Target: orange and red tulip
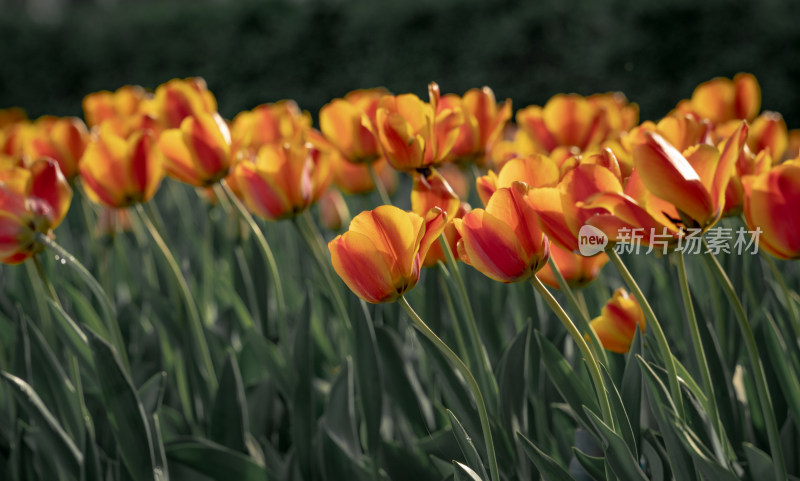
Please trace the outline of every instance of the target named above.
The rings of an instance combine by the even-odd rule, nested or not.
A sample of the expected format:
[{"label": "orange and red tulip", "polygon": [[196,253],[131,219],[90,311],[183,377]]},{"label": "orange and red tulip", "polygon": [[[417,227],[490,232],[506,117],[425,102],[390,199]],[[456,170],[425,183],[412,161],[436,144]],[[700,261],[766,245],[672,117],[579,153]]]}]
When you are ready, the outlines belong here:
[{"label": "orange and red tulip", "polygon": [[112,208],[123,208],[135,204],[149,201],[157,190],[164,175],[162,159],[158,154],[155,141],[149,131],[138,131],[126,140],[109,130],[101,130],[95,138],[89,143],[82,159],[80,167],[81,179],[89,197],[93,201]]},{"label": "orange and red tulip", "polygon": [[[607,263],[609,259],[607,255],[603,253],[593,256],[587,257],[567,250],[561,247],[556,242],[551,242],[550,247],[550,256],[554,261],[559,271],[570,287],[582,287],[591,282],[597,278],[603,266]],[[548,263],[535,275],[545,284],[555,289],[561,289],[559,285],[549,263]]]},{"label": "orange and red tulip", "polygon": [[27,129],[27,135],[23,135],[23,152],[29,159],[37,159],[43,157],[48,157],[54,159],[67,179],[71,179],[78,174],[78,164],[82,156],[88,140],[88,131],[83,121],[75,117],[58,118],[46,116],[39,119]]},{"label": "orange and red tulip", "polygon": [[745,195],[743,208],[748,227],[752,231],[760,229],[759,245],[772,255],[782,259],[800,259],[800,211],[797,207],[800,202],[800,162],[790,161],[778,165],[759,175],[749,176],[742,179]]},{"label": "orange and red tulip", "polygon": [[501,137],[505,126],[511,118],[512,111],[511,100],[507,99],[501,106],[497,104],[493,91],[488,86],[481,89],[472,89],[466,92],[463,97],[453,94],[442,96],[438,105],[439,110],[451,109],[456,110],[461,109],[464,117],[464,122],[459,129],[458,137],[450,153],[449,159],[455,162],[473,162],[482,167],[486,162],[486,156],[493,146]]},{"label": "orange and red tulip", "polygon": [[295,143],[297,144],[267,145],[261,147],[255,160],[243,160],[235,165],[233,175],[239,193],[249,210],[260,217],[270,220],[277,220],[292,217],[305,210],[318,200],[328,187],[331,179],[329,162],[321,155],[320,151],[308,143]]},{"label": "orange and red tulip", "polygon": [[349,210],[345,201],[340,191],[334,188],[329,188],[321,197],[319,201],[319,213],[321,224],[331,231],[340,231],[344,224],[348,224],[351,218]]},{"label": "orange and red tulip", "polygon": [[145,112],[154,117],[163,129],[179,128],[187,117],[213,113],[217,111],[217,103],[215,97],[208,89],[205,80],[199,77],[183,79],[173,79],[157,87],[153,98],[148,100],[143,108]]},{"label": "orange and red tulip", "polygon": [[[469,205],[462,202],[444,177],[435,168],[426,174],[418,173],[414,174],[414,185],[412,189],[411,198],[412,211],[422,216],[434,208],[439,208],[444,212],[447,224],[444,230],[445,239],[454,255],[458,259],[457,244],[460,237],[453,226],[453,219],[462,218],[470,209]],[[440,261],[445,261],[446,257],[440,243],[434,243],[424,258],[423,267],[432,267]]]},{"label": "orange and red tulip", "polygon": [[139,113],[143,103],[148,96],[145,90],[139,86],[125,85],[114,92],[102,91],[92,93],[84,97],[82,104],[85,119],[89,127],[93,127],[110,120],[123,122]]},{"label": "orange and red tulip", "polygon": [[556,163],[546,156],[539,154],[534,154],[523,157],[513,158],[503,165],[498,174],[490,170],[487,174],[476,179],[476,188],[483,204],[487,205],[489,200],[496,190],[500,188],[508,188],[516,181],[525,182],[530,188],[551,187],[557,185],[559,178],[559,169]]},{"label": "orange and red tulip", "polygon": [[785,122],[780,113],[767,111],[758,116],[752,123],[750,127],[747,139],[747,145],[753,153],[758,154],[764,150],[768,151],[772,159],[776,162],[780,161],[788,147],[789,141],[789,133]]},{"label": "orange and red tulip", "polygon": [[[365,164],[355,164],[344,159],[337,151],[330,155],[331,163],[331,168],[333,172],[333,182],[344,192],[348,194],[363,194],[371,192],[375,190],[375,185],[369,172],[369,167]],[[397,175],[397,171],[390,167],[388,163],[385,159],[381,158],[372,163],[372,166],[385,189],[390,195],[396,190],[398,181]]]},{"label": "orange and red tulip", "polygon": [[549,241],[539,226],[538,217],[526,195],[528,191],[527,183],[516,182],[509,188],[498,189],[489,201],[485,209],[476,209],[464,215],[463,219],[454,219],[455,227],[462,238],[458,243],[458,252],[462,261],[472,266],[491,279],[506,283],[526,280],[545,264],[549,255]]},{"label": "orange and red tulip", "polygon": [[375,125],[379,99],[389,93],[384,89],[375,89],[357,90],[349,93],[342,99],[335,99],[321,108],[319,115],[320,129],[325,137],[342,155],[347,161],[355,163],[365,163],[374,161],[381,155],[380,146],[376,137]]},{"label": "orange and red tulip", "polygon": [[360,298],[371,303],[392,302],[416,285],[419,279],[422,262],[433,242],[439,237],[445,224],[445,214],[439,209],[432,209],[424,218],[412,212],[407,212],[391,205],[384,205],[373,210],[360,213],[352,220],[348,231],[328,243],[334,269],[351,290]]},{"label": "orange and red tulip", "polygon": [[607,350],[617,353],[628,353],[638,326],[643,332],[646,326],[646,321],[642,310],[635,298],[626,292],[624,288],[619,288],[614,292],[613,296],[602,309],[601,314],[590,322],[590,326],[595,332],[603,347]]},{"label": "orange and red tulip", "polygon": [[690,111],[696,113],[702,118],[708,119],[718,125],[733,120],[752,120],[757,116],[761,106],[761,92],[759,84],[753,75],[744,73],[739,73],[732,79],[720,77],[703,83],[696,87],[689,102],[683,102],[679,104],[678,111]]},{"label": "orange and red tulip", "polygon": [[227,175],[230,165],[230,149],[231,141],[230,132],[226,123],[217,113],[186,117],[182,122],[179,129],[170,129],[163,132],[160,136],[158,146],[164,157],[164,167],[167,174],[178,180],[197,187],[208,187]]},{"label": "orange and red tulip", "polygon": [[234,151],[244,153],[245,158],[255,154],[260,147],[269,144],[295,143],[305,141],[312,124],[310,113],[301,110],[293,100],[283,100],[278,102],[267,104],[263,104],[251,110],[238,113],[231,124],[231,136]]},{"label": "orange and red tulip", "polygon": [[412,93],[395,96],[387,95],[380,99],[376,115],[376,127],[378,138],[385,156],[391,165],[397,170],[408,171],[423,169],[444,161],[452,149],[458,137],[459,129],[463,122],[463,115],[460,109],[449,108],[437,109],[439,98],[438,86],[433,83],[429,86],[430,102],[424,102]]}]

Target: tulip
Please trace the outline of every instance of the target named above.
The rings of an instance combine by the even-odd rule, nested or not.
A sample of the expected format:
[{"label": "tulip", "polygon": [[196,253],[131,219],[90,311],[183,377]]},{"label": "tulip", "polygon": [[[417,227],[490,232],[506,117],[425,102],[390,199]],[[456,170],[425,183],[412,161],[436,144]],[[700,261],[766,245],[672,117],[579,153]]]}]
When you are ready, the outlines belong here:
[{"label": "tulip", "polygon": [[759,245],[776,257],[783,259],[800,259],[800,211],[797,207],[800,200],[800,161],[790,161],[773,167],[763,174],[745,177],[742,181],[745,193],[743,209],[748,227],[752,232],[760,228]]},{"label": "tulip", "polygon": [[555,162],[545,155],[533,154],[528,156],[511,159],[500,169],[498,174],[490,170],[488,174],[476,179],[476,187],[483,204],[487,205],[489,200],[497,189],[510,187],[516,181],[521,181],[533,188],[555,186],[559,180],[559,169]]},{"label": "tulip", "polygon": [[232,145],[235,152],[255,153],[263,146],[269,144],[295,143],[305,141],[312,124],[310,113],[301,110],[293,100],[285,100],[274,103],[261,105],[249,111],[241,112],[234,118],[231,128]]},{"label": "tulip", "polygon": [[324,193],[320,199],[319,206],[320,212],[319,212],[321,224],[332,231],[339,231],[343,225],[349,223],[351,216],[347,205],[341,193],[334,188],[330,188]]},{"label": "tulip", "polygon": [[[348,194],[365,194],[375,190],[375,185],[369,172],[369,167],[365,164],[355,164],[344,159],[337,151],[330,155],[333,177],[333,182],[344,192]],[[396,190],[398,181],[397,175],[397,171],[390,167],[385,159],[381,158],[373,162],[372,166],[385,189],[390,195]]]},{"label": "tulip", "polygon": [[53,158],[58,164],[65,177],[69,180],[78,175],[78,164],[88,141],[88,131],[82,120],[74,117],[58,118],[45,116],[39,119],[30,127],[23,139],[23,152],[29,159],[37,159],[43,157]]},{"label": "tulip", "polygon": [[407,212],[391,205],[384,205],[373,210],[360,213],[352,220],[348,231],[329,242],[332,263],[336,272],[353,292],[362,299],[371,303],[393,302],[417,284],[419,278],[422,261],[431,245],[441,233],[445,223],[444,213],[439,209],[432,209],[424,218],[412,212]]},{"label": "tulip", "polygon": [[473,162],[481,166],[485,165],[487,152],[490,152],[494,144],[501,138],[503,130],[511,117],[512,110],[510,98],[501,105],[497,104],[493,91],[488,86],[481,89],[472,89],[466,92],[463,97],[452,94],[441,97],[438,107],[440,111],[448,109],[456,110],[460,109],[464,117],[464,123],[460,126],[458,136],[448,158],[455,162]]},{"label": "tulip", "polygon": [[349,93],[342,99],[335,99],[321,108],[319,115],[320,129],[325,137],[341,154],[348,161],[354,163],[367,163],[375,161],[381,155],[379,143],[376,137],[375,125],[379,99],[389,93],[384,89],[357,90]]},{"label": "tulip", "polygon": [[85,118],[89,127],[97,126],[106,121],[124,122],[128,118],[137,115],[140,111],[141,107],[147,96],[146,90],[139,86],[125,85],[114,92],[106,91],[95,92],[84,97],[82,104]]},{"label": "tulip", "polygon": [[277,220],[292,217],[304,211],[320,198],[331,182],[330,165],[317,149],[308,143],[287,144],[281,145],[264,145],[259,151],[255,161],[245,160],[236,164],[233,173],[237,189],[249,210],[260,217],[270,220]]},{"label": "tulip", "polygon": [[[603,266],[607,263],[609,259],[607,255],[603,253],[589,257],[574,253],[561,247],[556,242],[551,242],[550,247],[550,255],[553,259],[559,271],[570,287],[582,287],[588,284],[597,278]],[[560,286],[551,268],[551,264],[546,264],[536,275],[543,283],[555,289],[560,289]]]},{"label": "tulip", "polygon": [[758,154],[766,149],[776,162],[782,159],[789,143],[789,133],[785,122],[780,114],[775,112],[764,112],[754,120],[750,127],[747,139],[747,145],[753,153]]},{"label": "tulip", "polygon": [[753,75],[741,73],[730,79],[719,77],[703,83],[696,87],[690,101],[679,104],[678,111],[692,111],[702,118],[708,119],[717,125],[733,120],[753,120],[760,110],[761,98],[760,86]]},{"label": "tulip", "polygon": [[157,153],[155,143],[151,133],[147,131],[139,131],[126,140],[109,130],[101,131],[88,145],[81,162],[80,171],[83,184],[90,199],[95,202],[113,208],[122,208],[150,200],[158,188],[164,175],[162,159]]},{"label": "tulip", "polygon": [[217,103],[215,97],[208,89],[204,79],[198,77],[185,79],[173,79],[157,87],[154,96],[143,106],[143,110],[154,117],[163,129],[179,128],[187,117],[198,116],[205,114],[212,114],[217,111]]},{"label": "tulip", "polygon": [[603,347],[607,350],[617,353],[627,353],[631,348],[637,325],[643,333],[646,326],[646,321],[642,310],[635,298],[626,292],[624,288],[619,288],[614,292],[613,296],[602,309],[601,314],[590,322],[590,326],[595,332]]},{"label": "tulip", "polygon": [[227,124],[217,113],[186,117],[182,122],[179,129],[170,129],[163,132],[158,140],[158,147],[164,158],[164,167],[168,175],[188,184],[198,187],[208,187],[227,175],[230,165],[230,150],[231,138]]},{"label": "tulip", "polygon": [[0,130],[1,130],[9,126],[23,122],[27,120],[27,116],[24,110],[20,108],[16,108],[0,109]]},{"label": "tulip", "polygon": [[[412,189],[411,198],[412,211],[422,216],[434,208],[439,208],[444,212],[446,223],[444,230],[445,239],[454,255],[458,259],[457,243],[460,238],[452,223],[454,219],[463,217],[470,209],[468,204],[461,202],[460,198],[453,190],[445,178],[434,168],[426,175],[419,173],[414,173],[414,185]],[[446,261],[446,256],[440,244],[434,243],[424,258],[423,267],[433,267],[440,261]]]},{"label": "tulip", "polygon": [[458,243],[458,252],[462,261],[472,266],[491,279],[506,283],[521,281],[528,279],[546,263],[549,253],[549,241],[539,227],[538,217],[526,195],[529,187],[521,182],[514,182],[510,188],[498,189],[489,201],[485,209],[476,209],[464,215],[463,219],[454,219],[455,227],[462,238]]},{"label": "tulip", "polygon": [[390,164],[397,170],[408,171],[424,169],[442,162],[446,159],[456,142],[463,119],[463,115],[461,109],[449,108],[437,109],[439,98],[438,86],[433,82],[429,87],[430,102],[426,103],[413,94],[407,94],[395,96],[387,95],[380,99],[376,115],[376,129],[383,152]]},{"label": "tulip", "polygon": [[27,168],[14,166],[0,170],[0,262],[11,264],[20,263],[43,250],[43,246],[35,240],[38,233],[47,235],[60,224],[68,211],[72,196],[72,190],[57,164],[52,159],[41,159],[34,162]]}]

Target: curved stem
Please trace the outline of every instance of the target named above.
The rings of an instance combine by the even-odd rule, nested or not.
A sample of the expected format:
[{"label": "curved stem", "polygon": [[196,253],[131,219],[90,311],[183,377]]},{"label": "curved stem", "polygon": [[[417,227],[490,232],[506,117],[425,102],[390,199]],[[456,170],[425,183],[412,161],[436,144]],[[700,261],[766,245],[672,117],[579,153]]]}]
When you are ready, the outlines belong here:
[{"label": "curved stem", "polygon": [[273,281],[278,308],[278,314],[281,321],[285,323],[286,303],[278,267],[273,253],[263,233],[251,214],[243,204],[230,189],[224,179],[220,183],[222,189],[241,216],[249,226],[254,233],[271,274]]},{"label": "curved stem", "polygon": [[370,176],[373,182],[383,204],[386,205],[393,205],[390,198],[383,183],[374,168],[374,162],[368,162],[367,165]]},{"label": "curved stem", "polygon": [[496,407],[499,391],[485,347],[481,341],[476,319],[464,281],[452,251],[443,234],[439,239],[447,260],[447,264],[456,282],[457,291],[461,299],[461,304],[466,314],[467,322],[467,335],[470,346],[476,358],[479,379],[482,387],[486,393],[491,406]]},{"label": "curved stem", "polygon": [[116,316],[114,307],[107,295],[99,283],[95,278],[74,256],[48,236],[41,233],[36,234],[37,241],[43,244],[56,253],[59,258],[60,263],[67,265],[77,272],[100,302],[104,315],[104,319],[111,335],[113,337],[112,342],[115,346],[118,352],[121,361],[126,370],[130,373],[130,366],[125,345]]},{"label": "curved stem", "polygon": [[561,291],[566,297],[572,309],[578,316],[580,328],[590,336],[592,350],[596,357],[607,364],[607,360],[605,352],[600,341],[591,325],[589,317],[585,309],[582,308],[573,291],[561,273],[552,255],[548,259],[549,266],[555,277]]},{"label": "curved stem", "polygon": [[726,439],[721,419],[718,413],[715,393],[713,384],[699,329],[699,327],[691,296],[686,268],[684,255],[682,251],[676,251],[680,288],[687,317],[689,323],[690,333],[701,377],[708,401],[706,407],[719,435],[720,440]]},{"label": "curved stem", "polygon": [[678,414],[681,418],[685,417],[681,392],[674,360],[667,340],[664,332],[651,306],[647,300],[638,284],[622,261],[618,253],[612,248],[606,251],[612,261],[628,287],[634,295],[644,312],[648,326],[653,332],[667,370],[670,392],[677,409]]},{"label": "curved stem", "polygon": [[487,453],[492,481],[500,481],[500,477],[495,450],[493,442],[489,418],[485,403],[479,387],[469,368],[427,325],[413,309],[407,301],[404,296],[400,296],[399,302],[411,319],[414,324],[442,353],[461,373],[465,379],[476,401],[482,429],[486,444]]},{"label": "curved stem", "polygon": [[704,239],[703,245],[709,264],[716,273],[724,290],[730,301],[734,306],[737,321],[743,337],[747,355],[753,372],[754,382],[767,431],[775,472],[775,479],[787,479],[786,469],[779,431],[763,367],[761,363],[754,335],[743,306],[729,278],[718,260],[709,250],[707,244]]},{"label": "curved stem", "polygon": [[564,326],[580,350],[593,381],[600,406],[603,420],[613,429],[615,425],[602,374],[598,363],[591,349],[571,319],[558,302],[540,280],[535,275],[531,277],[531,282],[534,288],[557,316]]},{"label": "curved stem", "polygon": [[217,379],[199,312],[193,296],[177,262],[156,226],[154,222],[155,216],[150,209],[145,209],[142,204],[137,204],[136,208],[145,226],[164,257],[179,288],[188,316],[188,326],[193,341],[191,344],[200,364],[200,371],[206,382],[209,396],[213,396],[217,389]]}]

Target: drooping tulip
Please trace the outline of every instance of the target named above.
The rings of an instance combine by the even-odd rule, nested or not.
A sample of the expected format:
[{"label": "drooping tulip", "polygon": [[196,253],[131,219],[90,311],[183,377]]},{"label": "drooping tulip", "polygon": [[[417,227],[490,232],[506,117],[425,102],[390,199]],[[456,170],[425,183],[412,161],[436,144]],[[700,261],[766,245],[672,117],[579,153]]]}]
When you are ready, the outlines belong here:
[{"label": "drooping tulip", "polygon": [[522,281],[528,279],[545,264],[549,255],[549,241],[540,228],[537,215],[526,195],[529,189],[526,183],[516,182],[509,188],[498,189],[491,198],[485,209],[475,209],[468,213],[461,219],[454,219],[455,227],[462,238],[458,243],[458,252],[462,261],[472,266],[491,279],[507,283]]},{"label": "drooping tulip", "polygon": [[135,204],[149,201],[157,190],[164,175],[162,159],[158,154],[152,134],[147,131],[139,131],[127,139],[117,136],[112,130],[101,130],[87,147],[80,165],[81,179],[91,200],[111,208],[123,208]]},{"label": "drooping tulip", "polygon": [[759,245],[772,255],[782,259],[800,259],[800,209],[796,206],[800,205],[800,161],[791,161],[778,165],[759,175],[745,177],[742,181],[745,193],[743,209],[748,227],[752,232],[760,228]]},{"label": "drooping tulip", "polygon": [[619,288],[614,293],[612,297],[602,309],[601,314],[590,322],[590,326],[595,332],[603,347],[607,350],[617,353],[627,353],[631,348],[637,325],[643,332],[646,326],[646,321],[642,310],[635,298],[626,292],[624,288]]},{"label": "drooping tulip", "polygon": [[384,205],[373,210],[360,213],[351,222],[348,231],[332,240],[328,245],[334,269],[351,290],[362,299],[371,303],[393,302],[418,283],[422,262],[430,246],[440,235],[445,224],[445,214],[439,209],[432,209],[424,218],[412,212],[407,212],[391,205]]}]

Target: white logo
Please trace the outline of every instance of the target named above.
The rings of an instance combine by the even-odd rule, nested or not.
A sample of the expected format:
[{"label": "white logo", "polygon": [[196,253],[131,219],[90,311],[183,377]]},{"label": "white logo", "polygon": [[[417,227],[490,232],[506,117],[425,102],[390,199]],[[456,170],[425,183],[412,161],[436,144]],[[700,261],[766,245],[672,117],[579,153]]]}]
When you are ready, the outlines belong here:
[{"label": "white logo", "polygon": [[586,257],[590,257],[603,252],[608,243],[608,239],[605,233],[601,230],[591,225],[584,225],[579,229],[578,242],[579,250],[580,254]]}]

